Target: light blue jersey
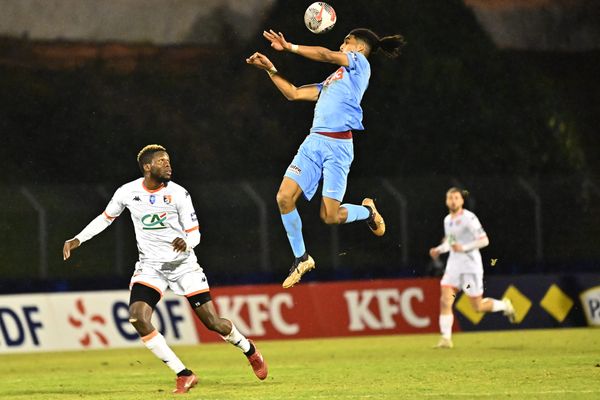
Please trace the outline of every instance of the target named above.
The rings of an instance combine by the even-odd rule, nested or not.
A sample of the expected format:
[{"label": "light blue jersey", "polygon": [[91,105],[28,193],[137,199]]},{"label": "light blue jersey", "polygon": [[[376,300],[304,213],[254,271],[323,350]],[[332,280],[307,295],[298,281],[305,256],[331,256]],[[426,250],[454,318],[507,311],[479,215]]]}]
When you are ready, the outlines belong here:
[{"label": "light blue jersey", "polygon": [[353,130],[363,130],[362,119],[363,115],[360,103],[367,88],[370,76],[370,65],[367,59],[363,54],[356,52],[347,53],[349,63],[347,67],[342,66],[319,85],[320,94],[315,107],[313,123],[310,133],[325,132],[343,132]]}]

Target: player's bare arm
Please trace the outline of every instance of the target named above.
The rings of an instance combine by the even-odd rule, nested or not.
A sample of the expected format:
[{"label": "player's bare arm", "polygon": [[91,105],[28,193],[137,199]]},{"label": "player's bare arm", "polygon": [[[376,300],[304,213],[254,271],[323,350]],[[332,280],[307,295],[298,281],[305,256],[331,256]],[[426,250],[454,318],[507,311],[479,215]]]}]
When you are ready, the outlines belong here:
[{"label": "player's bare arm", "polygon": [[[295,53],[312,60],[320,62],[325,62],[343,66],[349,66],[349,61],[347,55],[341,51],[333,51],[324,47],[316,46],[293,45],[287,41],[282,33],[270,30],[262,32],[264,37],[271,42],[271,47],[278,51],[286,51]],[[346,38],[345,43],[351,38]]]},{"label": "player's bare arm", "polygon": [[271,61],[264,55],[256,51],[253,55],[246,59],[246,63],[255,67],[269,72],[269,75],[272,81],[285,98],[291,101],[297,101],[301,100],[308,101],[317,101],[319,94],[319,90],[317,85],[306,85],[299,87],[294,86],[294,85],[279,74]]},{"label": "player's bare arm", "polygon": [[71,251],[75,249],[80,246],[80,242],[79,239],[74,238],[66,241],[65,242],[63,246],[63,260],[66,260],[70,258]]}]

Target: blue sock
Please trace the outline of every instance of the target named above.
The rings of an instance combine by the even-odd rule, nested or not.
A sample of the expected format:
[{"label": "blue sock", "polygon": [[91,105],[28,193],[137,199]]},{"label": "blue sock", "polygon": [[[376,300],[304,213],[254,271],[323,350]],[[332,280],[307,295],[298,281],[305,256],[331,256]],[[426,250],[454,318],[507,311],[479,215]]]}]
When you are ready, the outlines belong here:
[{"label": "blue sock", "polygon": [[346,208],[348,215],[346,221],[343,223],[351,223],[356,221],[365,220],[369,218],[370,212],[368,208],[364,206],[360,205],[347,204],[343,204],[340,206]]},{"label": "blue sock", "polygon": [[287,214],[282,214],[281,216],[287,235],[288,239],[293,251],[295,257],[298,258],[304,255],[306,251],[302,233],[302,222],[299,214],[296,208],[293,211]]}]

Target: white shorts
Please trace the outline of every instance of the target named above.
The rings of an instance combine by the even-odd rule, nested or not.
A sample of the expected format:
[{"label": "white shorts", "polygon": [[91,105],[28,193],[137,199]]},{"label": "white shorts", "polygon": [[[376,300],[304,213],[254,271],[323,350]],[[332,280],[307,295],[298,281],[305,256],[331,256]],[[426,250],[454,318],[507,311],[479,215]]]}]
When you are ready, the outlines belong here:
[{"label": "white shorts", "polygon": [[210,291],[207,279],[201,267],[195,262],[185,262],[170,270],[165,268],[160,269],[137,262],[135,270],[130,282],[130,291],[134,283],[138,283],[147,286],[156,290],[160,293],[162,297],[167,288],[170,288],[175,294],[190,297],[194,295]]},{"label": "white shorts", "polygon": [[469,273],[464,273],[447,269],[442,278],[441,283],[441,287],[451,287],[457,290],[462,290],[470,297],[477,297],[482,296],[484,292],[483,279],[483,273],[477,273],[473,272]]}]

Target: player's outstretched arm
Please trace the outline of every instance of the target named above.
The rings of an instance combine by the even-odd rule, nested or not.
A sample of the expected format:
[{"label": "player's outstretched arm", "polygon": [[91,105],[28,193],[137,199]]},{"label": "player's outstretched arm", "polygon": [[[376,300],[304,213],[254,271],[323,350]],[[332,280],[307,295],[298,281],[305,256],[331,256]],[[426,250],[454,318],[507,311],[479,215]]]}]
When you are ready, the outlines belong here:
[{"label": "player's outstretched arm", "polygon": [[66,260],[70,257],[71,251],[77,248],[84,242],[90,239],[98,234],[107,228],[112,222],[115,218],[110,217],[105,213],[103,213],[90,222],[80,233],[73,238],[66,241],[63,246],[63,259]]},{"label": "player's outstretched arm", "polygon": [[344,53],[339,51],[333,51],[324,47],[314,46],[295,45],[288,42],[286,40],[281,32],[277,33],[272,30],[262,32],[264,37],[271,42],[271,47],[278,51],[286,51],[295,53],[311,60],[330,63],[342,66],[349,66],[348,56]]},{"label": "player's outstretched arm", "polygon": [[246,59],[246,63],[260,69],[267,71],[273,83],[278,89],[288,100],[293,101],[303,100],[308,101],[317,101],[320,92],[318,85],[314,84],[297,87],[280,75],[271,61],[263,54],[256,52],[253,55]]}]

